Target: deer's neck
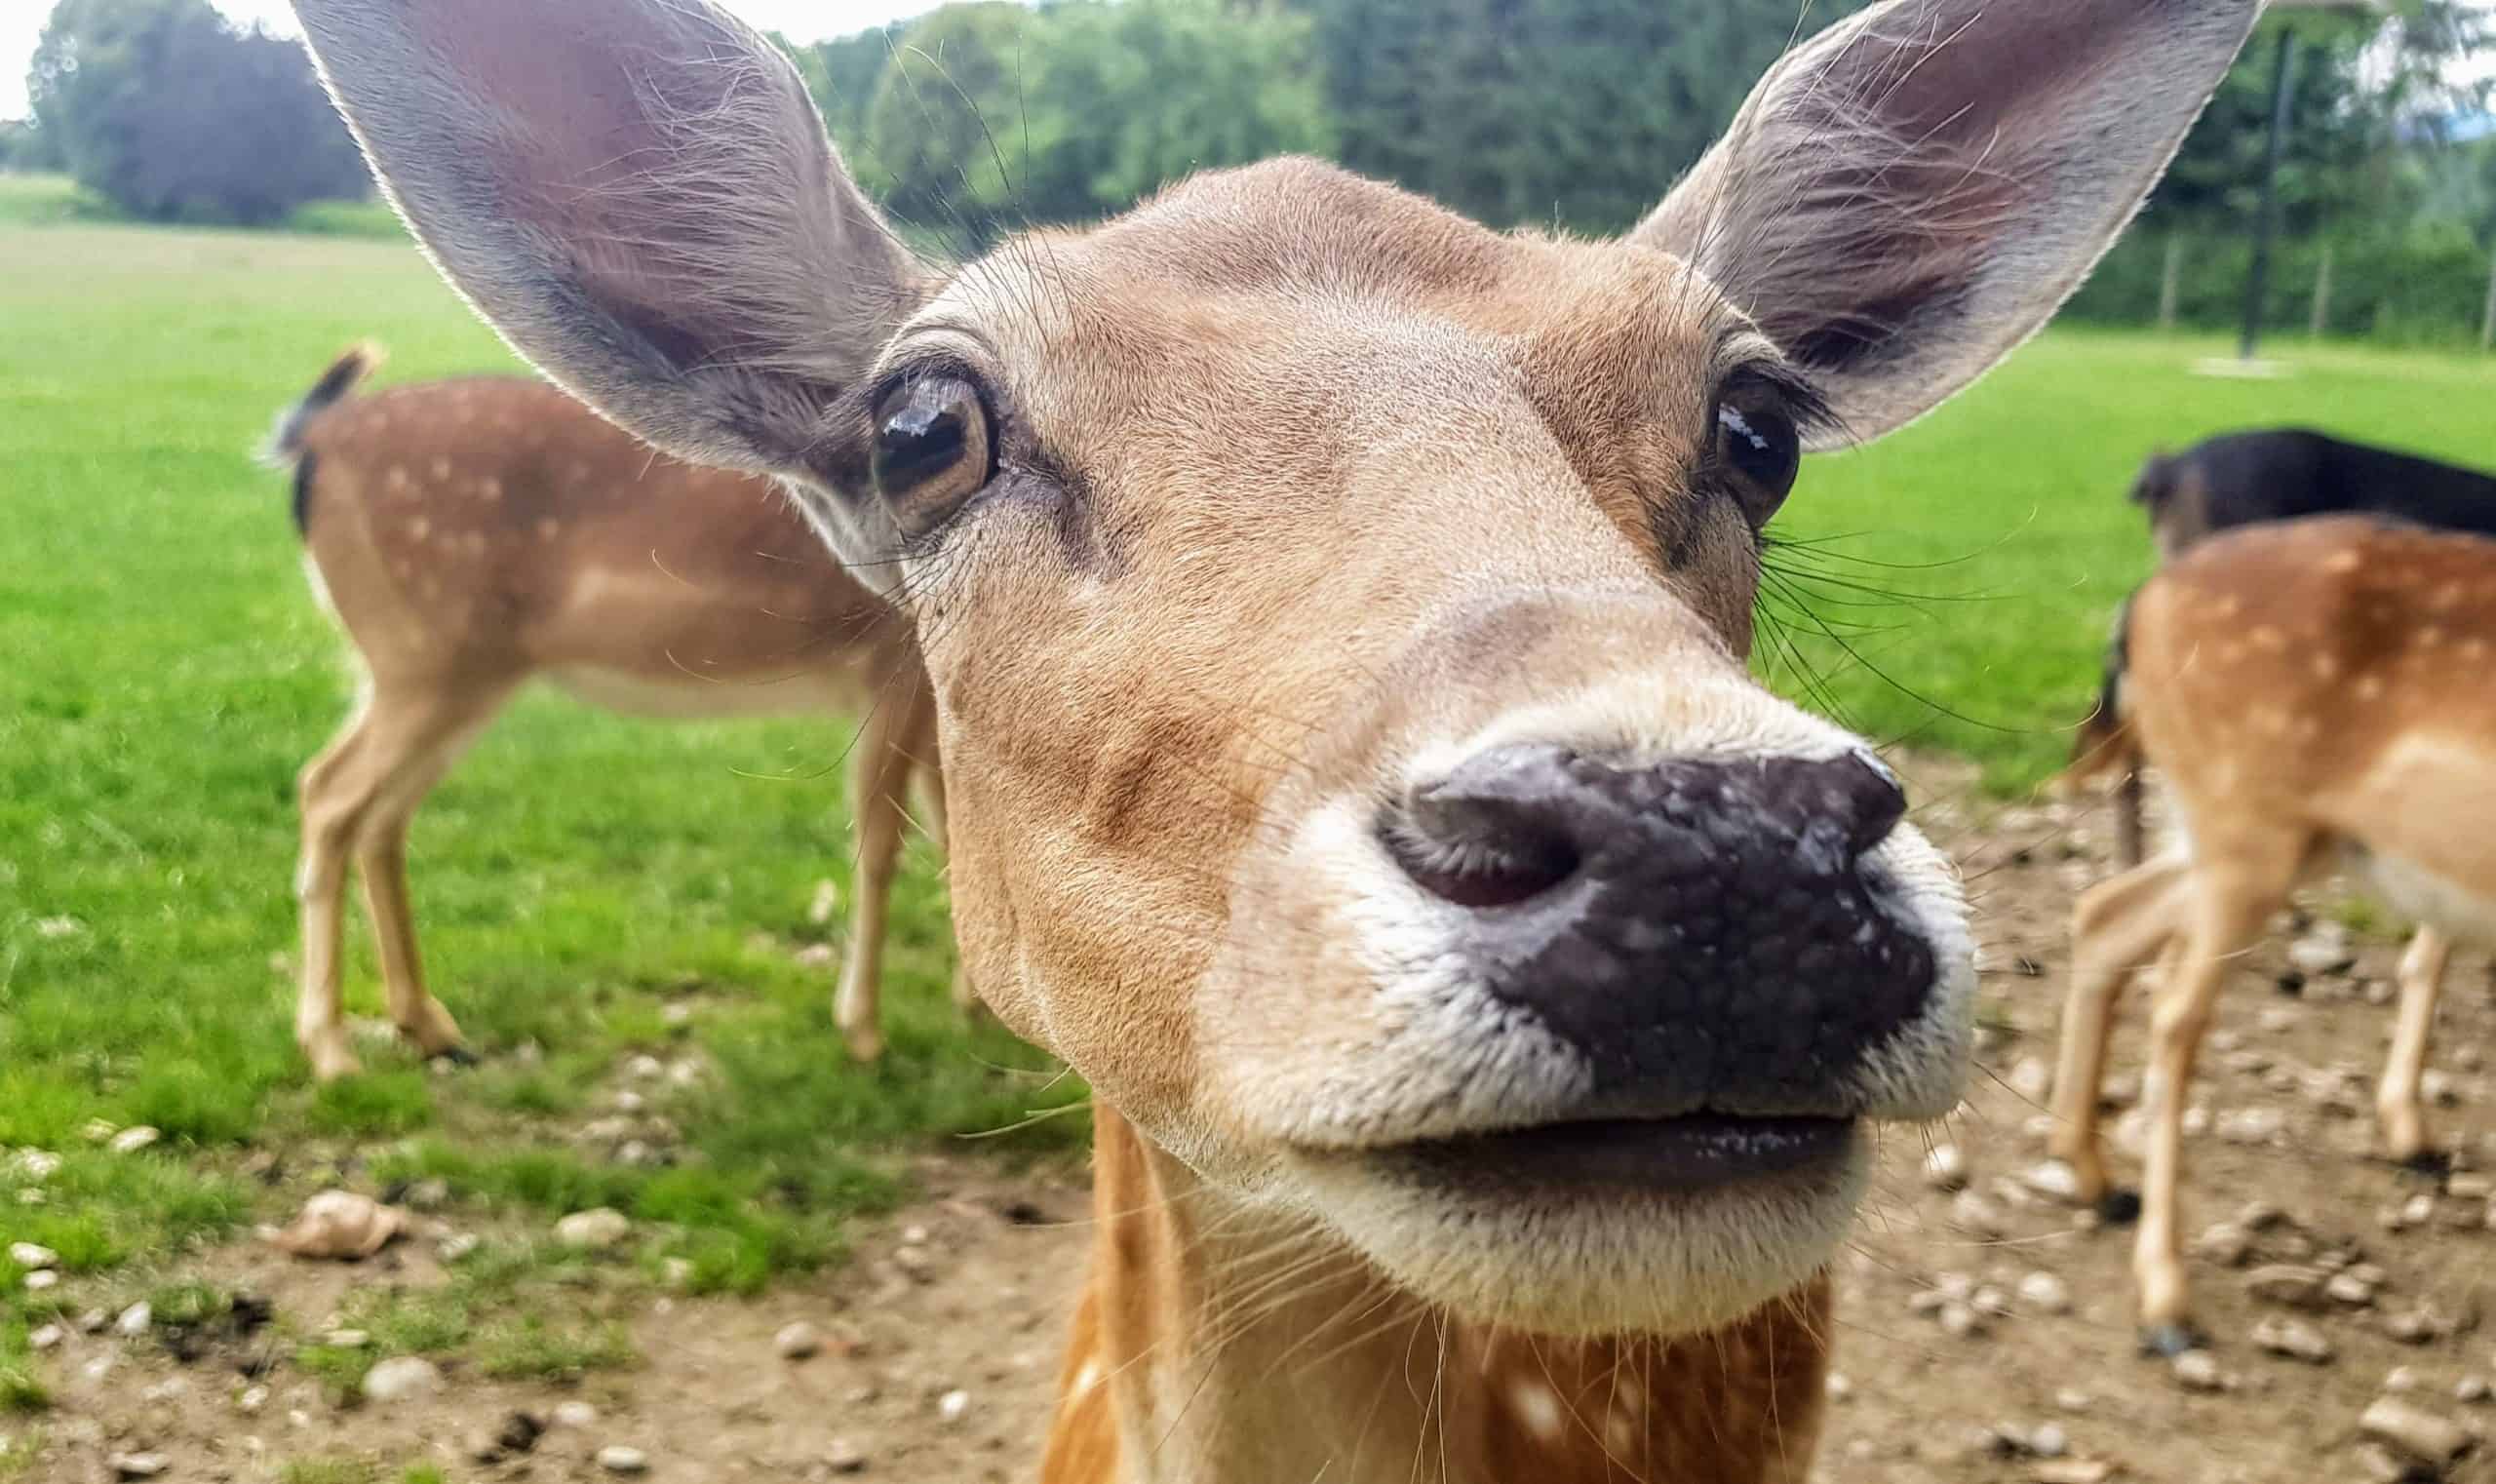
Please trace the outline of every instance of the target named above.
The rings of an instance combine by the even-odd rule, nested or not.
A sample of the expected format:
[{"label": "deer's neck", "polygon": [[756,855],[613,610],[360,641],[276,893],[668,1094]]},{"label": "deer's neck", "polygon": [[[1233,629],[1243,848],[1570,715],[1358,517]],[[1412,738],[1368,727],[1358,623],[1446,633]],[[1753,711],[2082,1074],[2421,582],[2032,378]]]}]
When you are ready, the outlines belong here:
[{"label": "deer's neck", "polygon": [[1819,1425],[1827,1355],[1829,1286],[1824,1278],[1723,1331],[1699,1336],[1562,1340],[1460,1323],[1390,1287],[1340,1247],[1226,1203],[1107,1109],[1097,1114],[1094,1262],[1067,1357],[1040,1484],[1781,1484],[1806,1478]]}]

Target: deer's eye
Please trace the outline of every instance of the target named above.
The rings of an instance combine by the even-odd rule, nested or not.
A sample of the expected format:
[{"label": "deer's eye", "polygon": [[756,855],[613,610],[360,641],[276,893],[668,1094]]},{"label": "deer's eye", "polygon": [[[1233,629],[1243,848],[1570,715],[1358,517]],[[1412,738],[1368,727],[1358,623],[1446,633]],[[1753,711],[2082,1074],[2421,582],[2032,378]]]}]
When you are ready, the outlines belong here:
[{"label": "deer's eye", "polygon": [[1736,376],[1720,393],[1712,414],[1711,461],[1728,492],[1737,501],[1755,528],[1773,517],[1791,489],[1799,468],[1802,439],[1780,389],[1763,379]]},{"label": "deer's eye", "polygon": [[872,468],[875,485],[906,536],[922,536],[939,528],[993,478],[995,465],[990,414],[975,386],[956,374],[915,377],[892,386],[877,402]]}]

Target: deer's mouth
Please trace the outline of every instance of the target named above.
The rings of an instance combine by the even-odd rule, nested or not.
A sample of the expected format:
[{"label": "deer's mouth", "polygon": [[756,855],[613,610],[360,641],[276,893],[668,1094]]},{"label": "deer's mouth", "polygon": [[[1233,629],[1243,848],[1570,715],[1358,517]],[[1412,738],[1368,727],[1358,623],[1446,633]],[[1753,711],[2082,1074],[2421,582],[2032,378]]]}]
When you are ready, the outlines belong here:
[{"label": "deer's mouth", "polygon": [[1856,1120],[1847,1116],[1761,1116],[1701,1113],[1666,1118],[1580,1120],[1417,1142],[1375,1152],[1375,1157],[1391,1162],[1410,1178],[1490,1193],[1505,1188],[1521,1194],[1697,1194],[1743,1183],[1821,1173],[1846,1164],[1854,1152]]}]

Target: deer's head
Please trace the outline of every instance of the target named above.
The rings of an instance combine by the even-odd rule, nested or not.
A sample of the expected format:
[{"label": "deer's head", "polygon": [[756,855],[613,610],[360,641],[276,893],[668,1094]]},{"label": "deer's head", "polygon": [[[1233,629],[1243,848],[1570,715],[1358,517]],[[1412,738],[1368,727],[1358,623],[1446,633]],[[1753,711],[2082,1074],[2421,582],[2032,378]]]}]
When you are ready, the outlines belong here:
[{"label": "deer's head", "polygon": [[916,623],[940,702],[958,936],[986,998],[1222,1196],[1320,1228],[1415,1291],[1464,1313],[1556,1331],[1706,1326],[1797,1285],[1830,1255],[1862,1187],[1864,1123],[1941,1115],[1960,1095],[1973,976],[1959,889],[1861,741],[1773,697],[1745,673],[1763,526],[1789,493],[1802,452],[1885,434],[1949,397],[2044,322],[2130,215],[2244,36],[2252,0],[1896,0],[1833,27],[1769,75],[1721,143],[1623,240],[1501,234],[1321,163],[1286,161],[1196,178],[1092,231],[1034,233],[953,272],[920,268],[843,172],[793,69],[761,40],[700,0],[299,0],[324,71],[393,195],[446,273],[528,358],[595,407],[672,452],[780,477],[836,550]]}]

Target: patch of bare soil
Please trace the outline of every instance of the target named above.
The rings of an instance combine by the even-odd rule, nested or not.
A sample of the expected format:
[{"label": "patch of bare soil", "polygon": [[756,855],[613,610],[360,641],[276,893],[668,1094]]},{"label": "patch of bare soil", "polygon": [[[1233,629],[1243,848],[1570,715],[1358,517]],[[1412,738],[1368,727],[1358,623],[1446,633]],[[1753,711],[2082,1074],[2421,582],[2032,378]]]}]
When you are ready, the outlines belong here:
[{"label": "patch of bare soil", "polygon": [[[2435,1039],[2436,1138],[2455,1158],[2440,1175],[2393,1167],[2372,1156],[2371,1090],[2391,1025],[2383,995],[2398,943],[2353,935],[2348,968],[2290,969],[2288,925],[2231,975],[2194,1091],[2184,1232],[2204,1248],[2190,1265],[2215,1389],[2190,1389],[2170,1363],[2136,1352],[2128,1267],[2130,1233],[2034,1190],[2026,1178],[2044,1158],[2044,1086],[2059,1014],[2072,897],[2108,869],[2095,811],[1978,806],[1964,769],[1917,768],[1925,824],[1965,862],[1977,902],[1988,1029],[1969,1105],[1943,1128],[1892,1139],[1856,1248],[1844,1261],[1837,1391],[1818,1477],[1851,1484],[2128,1480],[2149,1484],[2294,1484],[2398,1478],[2404,1464],[2360,1438],[2359,1416],[2385,1394],[2466,1428],[2473,1446],[2443,1472],[2412,1465],[2410,1477],[2496,1482],[2491,1339],[2487,1172],[2496,1172],[2496,1092],[2479,1061],[2496,1015],[2485,960],[2456,958]],[[35,1477],[74,1484],[109,1478],[108,1454],[159,1452],[173,1480],[268,1481],[288,1459],[347,1456],[432,1461],[453,1481],[607,1481],[601,1449],[637,1449],[654,1481],[815,1480],[856,1476],[932,1484],[1029,1479],[1046,1418],[1060,1334],[1089,1241],[1081,1191],[1053,1179],[1012,1180],[971,1161],[929,1162],[923,1200],[861,1241],[857,1262],[760,1301],[657,1300],[633,1325],[645,1364],[578,1385],[493,1382],[450,1367],[437,1394],[341,1409],[282,1363],[258,1412],[238,1408],[253,1340],[216,1343],[188,1364],[105,1334],[72,1337],[52,1365],[62,1404]],[[354,1269],[292,1262],[259,1247],[217,1254],[204,1275],[270,1298],[290,1316],[329,1312],[352,1283],[431,1281],[422,1243]],[[2253,1274],[2279,1263],[2350,1275],[2344,1294],[2298,1308],[2253,1295]],[[2137,1086],[2146,996],[2126,1000],[2113,1059],[2113,1128]],[[774,1336],[798,1319],[821,1330],[823,1350],[801,1361],[782,1357]],[[2252,1339],[2294,1325],[2320,1361],[2272,1354]],[[522,1413],[549,1428],[523,1447],[485,1448]],[[1926,1166],[1941,1144],[1964,1165],[1965,1185],[1943,1190]],[[593,1406],[593,1422],[555,1424],[566,1402]]]}]

